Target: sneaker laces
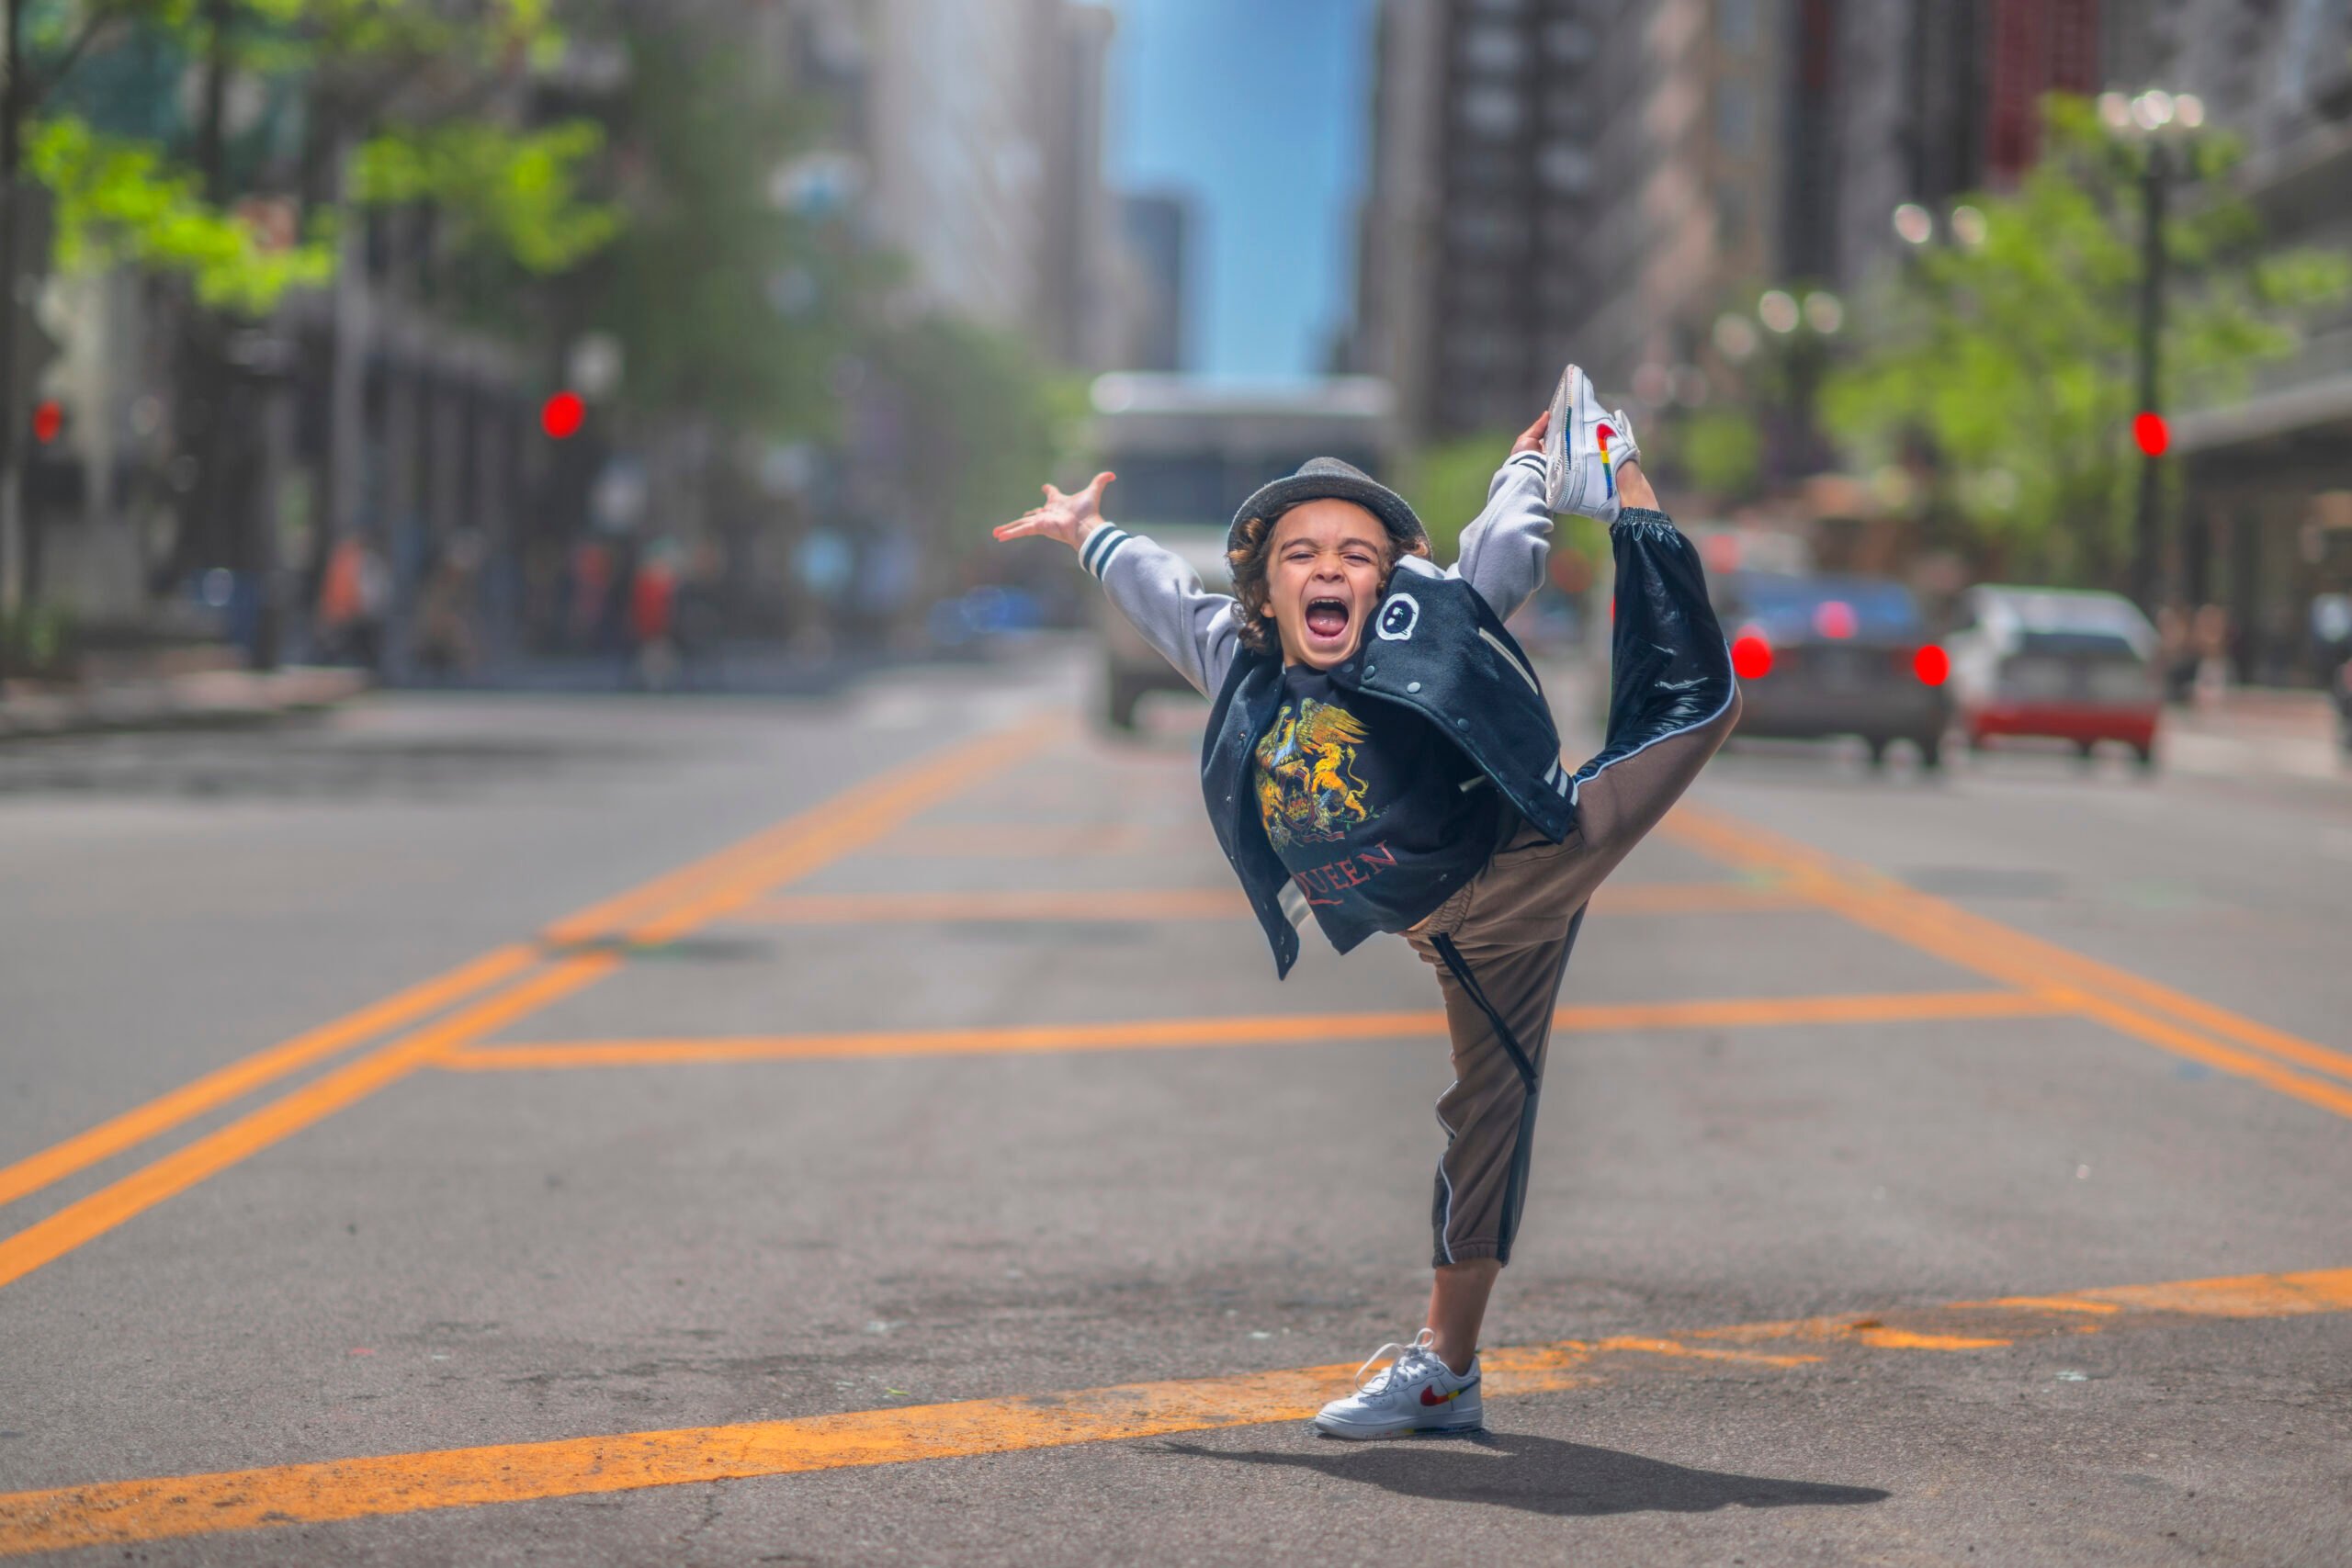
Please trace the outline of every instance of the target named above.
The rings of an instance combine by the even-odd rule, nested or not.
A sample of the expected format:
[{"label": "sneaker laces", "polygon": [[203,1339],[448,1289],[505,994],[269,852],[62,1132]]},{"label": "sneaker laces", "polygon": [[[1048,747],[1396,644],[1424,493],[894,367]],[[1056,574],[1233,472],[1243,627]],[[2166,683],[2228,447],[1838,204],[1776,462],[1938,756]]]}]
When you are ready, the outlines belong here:
[{"label": "sneaker laces", "polygon": [[[1384,1345],[1359,1367],[1354,1382],[1355,1392],[1363,1394],[1375,1394],[1385,1392],[1396,1377],[1407,1373],[1424,1360],[1435,1361],[1433,1331],[1424,1326],[1411,1342],[1404,1344],[1393,1342]],[[1385,1359],[1390,1359],[1390,1364],[1366,1382],[1365,1373]]]}]

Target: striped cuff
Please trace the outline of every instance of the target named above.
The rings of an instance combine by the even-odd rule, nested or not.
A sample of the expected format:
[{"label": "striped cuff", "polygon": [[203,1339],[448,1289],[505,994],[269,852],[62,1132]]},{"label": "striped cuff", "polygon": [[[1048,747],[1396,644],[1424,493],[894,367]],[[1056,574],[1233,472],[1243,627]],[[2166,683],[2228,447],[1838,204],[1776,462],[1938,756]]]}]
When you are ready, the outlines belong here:
[{"label": "striped cuff", "polygon": [[1082,568],[1101,581],[1112,558],[1133,536],[1107,523],[1097,527],[1081,549],[1080,558]]},{"label": "striped cuff", "polygon": [[1513,454],[1505,466],[1524,466],[1540,483],[1548,478],[1548,466],[1543,454],[1540,450]]}]

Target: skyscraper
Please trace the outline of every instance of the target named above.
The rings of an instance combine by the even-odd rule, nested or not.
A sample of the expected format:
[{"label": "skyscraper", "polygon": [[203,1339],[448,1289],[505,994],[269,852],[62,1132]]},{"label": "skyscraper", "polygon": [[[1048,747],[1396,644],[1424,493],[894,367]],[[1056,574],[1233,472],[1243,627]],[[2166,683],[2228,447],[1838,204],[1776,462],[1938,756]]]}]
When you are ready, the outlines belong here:
[{"label": "skyscraper", "polygon": [[1341,348],[1343,368],[1383,375],[1396,384],[1408,438],[1523,423],[1550,389],[1585,296],[1596,113],[1588,81],[1597,45],[1584,0],[1384,0],[1377,19],[1372,187],[1360,225],[1355,324]]},{"label": "skyscraper", "polygon": [[1181,193],[1162,192],[1124,194],[1118,198],[1120,236],[1129,271],[1128,304],[1120,368],[1174,372],[1187,368],[1190,300],[1188,279],[1195,220],[1190,200]]}]

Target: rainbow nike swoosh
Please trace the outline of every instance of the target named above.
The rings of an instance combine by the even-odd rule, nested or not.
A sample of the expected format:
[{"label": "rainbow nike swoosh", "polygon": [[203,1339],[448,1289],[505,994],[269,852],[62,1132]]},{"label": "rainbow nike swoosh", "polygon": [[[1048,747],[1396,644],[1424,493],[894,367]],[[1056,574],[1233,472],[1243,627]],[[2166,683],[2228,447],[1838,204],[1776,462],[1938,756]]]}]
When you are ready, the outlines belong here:
[{"label": "rainbow nike swoosh", "polygon": [[1615,493],[1613,476],[1613,457],[1610,447],[1615,434],[1613,428],[1604,422],[1596,425],[1596,434],[1603,468],[1605,493],[1613,497]]}]

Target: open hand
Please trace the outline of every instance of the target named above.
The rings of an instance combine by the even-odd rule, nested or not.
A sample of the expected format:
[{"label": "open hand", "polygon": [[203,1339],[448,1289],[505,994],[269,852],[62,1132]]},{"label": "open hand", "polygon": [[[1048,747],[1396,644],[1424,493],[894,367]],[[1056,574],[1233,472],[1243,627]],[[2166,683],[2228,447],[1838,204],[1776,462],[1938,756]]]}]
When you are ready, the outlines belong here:
[{"label": "open hand", "polygon": [[1540,452],[1548,426],[1550,412],[1547,408],[1531,425],[1517,437],[1510,449],[1511,457],[1525,452]]},{"label": "open hand", "polygon": [[1041,487],[1047,501],[1012,522],[997,525],[992,531],[995,538],[1004,540],[1034,536],[1051,537],[1079,548],[1101,520],[1100,502],[1103,487],[1115,479],[1114,473],[1098,472],[1084,490],[1067,495],[1049,483]]}]

